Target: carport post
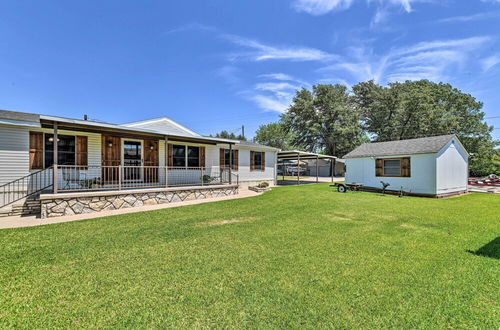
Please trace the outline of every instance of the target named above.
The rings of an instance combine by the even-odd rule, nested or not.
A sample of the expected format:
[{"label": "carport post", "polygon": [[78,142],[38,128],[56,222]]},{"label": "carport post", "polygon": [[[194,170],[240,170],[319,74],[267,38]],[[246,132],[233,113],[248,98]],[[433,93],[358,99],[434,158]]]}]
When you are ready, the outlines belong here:
[{"label": "carport post", "polygon": [[318,170],[319,172],[319,159],[317,154],[316,159],[316,183],[320,182],[319,181],[318,174],[319,176]]},{"label": "carport post", "polygon": [[335,159],[333,157],[331,160],[331,182],[334,182],[334,163]]},{"label": "carport post", "polygon": [[298,153],[297,158],[297,184],[300,185],[300,153]]}]

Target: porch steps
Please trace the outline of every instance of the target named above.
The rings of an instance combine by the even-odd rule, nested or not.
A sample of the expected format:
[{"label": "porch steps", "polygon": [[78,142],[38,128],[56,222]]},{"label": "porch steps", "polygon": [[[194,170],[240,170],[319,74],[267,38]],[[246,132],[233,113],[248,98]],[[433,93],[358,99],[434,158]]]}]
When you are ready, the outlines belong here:
[{"label": "porch steps", "polygon": [[16,202],[13,204],[0,209],[0,217],[17,216],[37,215],[41,213],[41,203],[39,199],[39,193],[35,196],[30,196],[29,198]]}]

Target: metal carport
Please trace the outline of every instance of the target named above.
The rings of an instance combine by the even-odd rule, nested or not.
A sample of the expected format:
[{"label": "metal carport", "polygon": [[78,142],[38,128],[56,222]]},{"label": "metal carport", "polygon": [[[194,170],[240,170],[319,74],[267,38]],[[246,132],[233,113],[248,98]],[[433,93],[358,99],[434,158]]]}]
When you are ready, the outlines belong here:
[{"label": "metal carport", "polygon": [[[284,161],[291,160],[297,161],[297,166],[300,167],[300,162],[306,160],[316,160],[316,182],[319,182],[319,170],[318,168],[319,164],[318,159],[329,159],[330,161],[331,181],[334,181],[335,166],[337,157],[328,155],[307,152],[296,150],[290,150],[288,151],[279,151],[277,159],[277,165],[281,165],[287,167]],[[300,184],[300,168],[298,167],[297,174],[296,184]],[[285,178],[285,169],[283,172],[283,182],[287,181]],[[278,174],[276,179],[278,182]],[[287,180],[292,181],[294,180]]]}]

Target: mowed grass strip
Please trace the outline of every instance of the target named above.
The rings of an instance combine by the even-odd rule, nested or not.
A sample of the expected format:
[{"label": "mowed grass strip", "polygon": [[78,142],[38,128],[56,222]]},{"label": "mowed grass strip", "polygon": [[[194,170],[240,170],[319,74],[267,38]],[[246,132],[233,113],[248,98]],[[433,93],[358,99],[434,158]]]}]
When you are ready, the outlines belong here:
[{"label": "mowed grass strip", "polygon": [[326,184],[279,187],[257,197],[45,226],[0,231],[0,328],[100,328],[104,327],[277,328],[499,328],[500,274],[500,195],[474,194],[441,200],[393,196],[359,192],[338,193]]}]

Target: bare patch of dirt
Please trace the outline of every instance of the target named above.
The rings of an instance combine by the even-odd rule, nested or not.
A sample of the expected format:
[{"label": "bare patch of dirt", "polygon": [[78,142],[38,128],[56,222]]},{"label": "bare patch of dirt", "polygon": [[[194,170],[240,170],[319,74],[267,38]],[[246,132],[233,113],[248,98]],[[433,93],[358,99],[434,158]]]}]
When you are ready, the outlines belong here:
[{"label": "bare patch of dirt", "polygon": [[227,219],[220,219],[204,222],[199,223],[195,226],[201,227],[212,226],[219,226],[236,223],[246,222],[255,221],[259,219],[258,217],[241,217],[243,218]]}]

